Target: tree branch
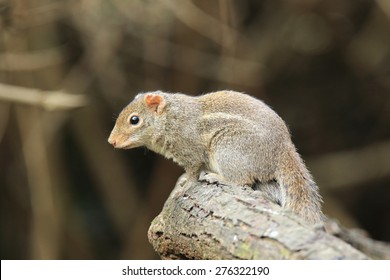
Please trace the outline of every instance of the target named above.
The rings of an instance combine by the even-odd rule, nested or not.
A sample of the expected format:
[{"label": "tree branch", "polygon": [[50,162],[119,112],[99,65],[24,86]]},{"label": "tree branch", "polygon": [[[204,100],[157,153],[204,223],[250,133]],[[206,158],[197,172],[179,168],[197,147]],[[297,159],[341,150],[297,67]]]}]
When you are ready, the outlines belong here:
[{"label": "tree branch", "polygon": [[308,160],[307,163],[309,168],[315,176],[317,182],[320,186],[329,188],[330,189],[339,189],[353,186],[357,186],[387,177],[390,175],[390,141],[383,141],[373,144],[352,150],[330,153],[319,157],[315,159]]},{"label": "tree branch", "polygon": [[47,110],[63,110],[72,109],[84,106],[87,104],[87,98],[83,95],[79,95],[66,93],[61,91],[45,91],[37,89],[21,87],[19,86],[8,85],[0,83],[0,101],[3,100],[7,101],[27,104],[29,105],[40,106]]},{"label": "tree branch", "polygon": [[183,175],[166,202],[162,211],[153,221],[148,234],[149,240],[162,259],[367,259],[365,255],[342,240],[325,232],[322,225],[311,226],[292,213],[288,212],[266,200],[259,191],[254,191],[250,188],[217,184],[207,182],[203,179],[196,183],[187,183]]}]

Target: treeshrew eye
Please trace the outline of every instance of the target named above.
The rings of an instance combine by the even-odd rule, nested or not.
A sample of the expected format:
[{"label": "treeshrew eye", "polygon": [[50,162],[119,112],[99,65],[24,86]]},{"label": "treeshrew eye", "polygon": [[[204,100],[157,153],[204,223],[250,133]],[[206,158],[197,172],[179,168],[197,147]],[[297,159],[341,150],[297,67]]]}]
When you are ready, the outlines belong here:
[{"label": "treeshrew eye", "polygon": [[134,115],[135,116],[131,116],[129,122],[130,120],[130,124],[132,125],[135,125],[139,123],[140,120],[138,116]]}]

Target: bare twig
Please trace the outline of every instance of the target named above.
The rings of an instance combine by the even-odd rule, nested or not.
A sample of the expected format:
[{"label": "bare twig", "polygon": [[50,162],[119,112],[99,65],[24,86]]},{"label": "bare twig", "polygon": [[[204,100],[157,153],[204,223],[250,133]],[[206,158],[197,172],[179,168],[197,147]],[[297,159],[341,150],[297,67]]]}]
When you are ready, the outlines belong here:
[{"label": "bare twig", "polygon": [[61,234],[60,226],[61,222],[60,207],[55,195],[58,191],[50,173],[50,166],[47,151],[45,144],[44,130],[41,119],[43,112],[34,107],[30,108],[23,108],[19,106],[16,111],[18,123],[23,145],[23,153],[28,179],[32,214],[31,218],[30,241],[31,259],[58,259],[60,250],[59,245]]},{"label": "bare twig", "polygon": [[321,187],[334,188],[339,188],[362,184],[375,180],[386,177],[390,175],[390,141],[374,144],[363,148],[350,151],[344,151],[323,156],[317,159],[313,159],[308,162],[309,167],[315,176],[318,183]]},{"label": "bare twig", "polygon": [[201,35],[204,36],[218,44],[226,48],[230,48],[232,44],[223,44],[227,42],[222,39],[221,34],[229,38],[237,38],[239,37],[236,31],[217,19],[209,15],[199,8],[193,3],[190,1],[161,1],[165,5],[174,13],[176,17],[186,25],[196,31]]},{"label": "bare twig", "polygon": [[87,98],[83,95],[79,95],[71,94],[60,91],[45,91],[37,89],[28,88],[16,86],[1,84],[0,82],[0,100],[5,100],[5,101],[21,103],[30,105],[43,107],[45,109],[50,111],[53,110],[67,110],[85,106],[87,103]]}]

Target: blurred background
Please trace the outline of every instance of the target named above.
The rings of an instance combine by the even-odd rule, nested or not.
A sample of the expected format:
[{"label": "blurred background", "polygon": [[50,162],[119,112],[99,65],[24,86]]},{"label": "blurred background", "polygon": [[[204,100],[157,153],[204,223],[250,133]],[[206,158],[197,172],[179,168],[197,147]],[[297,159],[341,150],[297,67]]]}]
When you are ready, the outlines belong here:
[{"label": "blurred background", "polygon": [[348,227],[363,228],[372,238],[390,242],[390,1],[386,0],[192,0],[131,0],[0,0],[0,259],[152,259],[157,257],[147,239],[147,230],[152,220],[161,210],[164,202],[183,170],[172,162],[142,148],[126,151],[113,149],[106,141],[120,111],[138,92],[158,89],[195,95],[223,89],[242,91],[258,97],[274,108],[287,123],[292,133],[293,141],[315,177],[324,198],[324,213]]}]

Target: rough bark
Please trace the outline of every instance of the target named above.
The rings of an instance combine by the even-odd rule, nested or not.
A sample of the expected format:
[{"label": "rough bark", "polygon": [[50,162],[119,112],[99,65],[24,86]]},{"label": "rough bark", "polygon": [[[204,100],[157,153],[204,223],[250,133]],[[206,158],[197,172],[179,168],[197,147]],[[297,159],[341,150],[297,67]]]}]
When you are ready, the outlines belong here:
[{"label": "rough bark", "polygon": [[384,242],[371,239],[365,231],[360,229],[345,229],[335,221],[329,220],[325,225],[328,232],[337,237],[343,240],[357,249],[374,259],[383,259],[390,260],[390,244]]},{"label": "rough bark", "polygon": [[178,182],[165,204],[161,213],[154,219],[148,233],[149,240],[162,259],[367,259],[367,256],[339,238],[325,232],[323,225],[311,226],[292,213],[266,200],[259,191],[255,191],[248,187],[233,186],[207,182],[201,178],[199,182],[193,183],[187,182],[183,176]]}]

